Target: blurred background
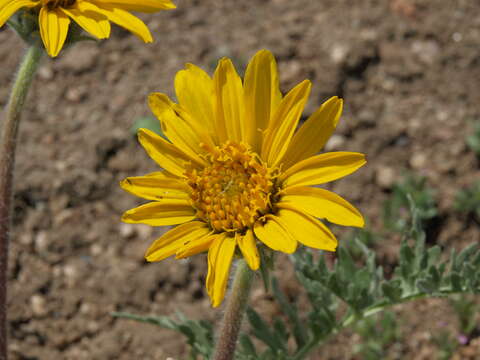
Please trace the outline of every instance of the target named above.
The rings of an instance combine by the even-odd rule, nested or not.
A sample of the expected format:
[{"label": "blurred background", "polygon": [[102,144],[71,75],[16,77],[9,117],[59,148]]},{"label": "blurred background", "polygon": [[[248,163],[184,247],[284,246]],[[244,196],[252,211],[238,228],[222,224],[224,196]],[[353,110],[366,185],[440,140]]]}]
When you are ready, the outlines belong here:
[{"label": "blurred background", "polygon": [[[368,164],[356,173],[328,186],[357,206],[368,220],[379,262],[387,268],[395,266],[401,237],[387,230],[385,223],[388,203],[401,187],[412,186],[427,200],[427,245],[440,244],[446,251],[480,241],[479,218],[467,204],[457,202],[462,190],[466,201],[475,195],[475,181],[479,181],[480,131],[480,3],[472,0],[433,1],[425,0],[246,0],[176,0],[177,10],[142,17],[151,29],[156,42],[146,45],[126,31],[114,26],[111,39],[99,43],[85,42],[64,50],[56,60],[45,57],[31,91],[20,131],[15,178],[15,217],[10,259],[9,310],[11,359],[182,359],[188,356],[184,338],[175,333],[132,321],[111,318],[110,311],[126,311],[138,314],[172,315],[178,310],[191,318],[218,321],[223,311],[211,308],[205,291],[206,257],[202,255],[186,261],[168,260],[148,265],[142,254],[163,229],[120,223],[121,213],[143,201],[122,191],[117,184],[124,177],[144,174],[158,170],[137,142],[132,129],[152,121],[145,97],[155,90],[174,96],[173,83],[175,74],[189,61],[212,73],[220,56],[231,57],[241,72],[254,52],[264,48],[273,52],[278,62],[282,93],[307,77],[313,82],[312,94],[304,114],[304,119],[333,94],[345,98],[344,112],[337,130],[327,145],[327,151],[343,150],[367,153]],[[478,359],[480,351],[479,328],[474,328],[462,342],[459,315],[447,300],[435,298],[397,307],[394,336],[379,340],[385,359],[441,359],[447,351],[445,344],[453,346],[445,358]],[[312,355],[312,359],[370,359],[360,348],[384,330],[359,329],[342,333]],[[12,77],[25,46],[7,26],[0,29],[0,106],[5,107]],[[252,305],[267,318],[276,314],[276,306],[258,279],[252,297]],[[299,290],[289,261],[278,261],[284,290],[294,302]],[[347,243],[352,230],[336,227],[334,232]]]}]

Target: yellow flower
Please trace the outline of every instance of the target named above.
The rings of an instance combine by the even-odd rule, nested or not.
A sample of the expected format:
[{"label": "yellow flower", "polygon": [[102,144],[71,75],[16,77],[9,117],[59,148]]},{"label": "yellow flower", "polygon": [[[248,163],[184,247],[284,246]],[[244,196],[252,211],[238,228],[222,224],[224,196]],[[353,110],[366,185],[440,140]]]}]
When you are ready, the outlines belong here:
[{"label": "yellow flower", "polygon": [[41,37],[48,54],[53,57],[57,56],[65,43],[71,18],[83,29],[99,39],[109,38],[110,34],[110,21],[119,25],[130,31],[146,42],[152,42],[153,40],[149,30],[145,24],[138,18],[128,12],[133,11],[151,13],[163,10],[174,9],[175,5],[169,0],[0,0],[0,28],[18,10],[24,8],[39,8],[39,24]]},{"label": "yellow flower", "polygon": [[270,52],[263,50],[255,55],[248,65],[243,83],[230,60],[225,58],[220,61],[212,78],[200,68],[190,64],[175,76],[175,89],[179,104],[174,103],[164,94],[154,93],[149,96],[149,106],[160,121],[164,133],[169,141],[146,129],[140,129],[137,137],[149,155],[164,170],[144,176],[127,178],[121,182],[122,188],[135,195],[152,201],[123,213],[122,221],[129,223],[142,223],[154,226],[178,225],[155,241],[145,254],[147,261],[160,261],[174,254],[178,260],[208,250],[208,275],[205,283],[213,306],[217,306],[223,301],[230,266],[235,253],[241,253],[252,270],[258,270],[260,263],[257,241],[278,252],[293,253],[299,243],[314,248],[333,251],[337,248],[337,239],[318,217],[340,225],[363,227],[364,221],[358,210],[341,197],[327,190],[313,186],[336,180],[353,172],[366,163],[364,154],[349,152],[330,152],[317,155],[336,127],[342,110],[342,100],[336,97],[331,98],[309,117],[299,130],[295,132],[312,84],[307,80],[300,83],[283,97],[279,90],[276,62]]}]

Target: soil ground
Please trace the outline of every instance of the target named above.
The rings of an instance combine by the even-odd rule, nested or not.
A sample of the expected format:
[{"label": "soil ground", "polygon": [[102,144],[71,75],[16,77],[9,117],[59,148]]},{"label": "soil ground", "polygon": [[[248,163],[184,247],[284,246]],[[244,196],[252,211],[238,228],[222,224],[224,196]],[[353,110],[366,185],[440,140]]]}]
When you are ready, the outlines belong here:
[{"label": "soil ground", "polygon": [[[333,94],[345,98],[345,109],[338,129],[327,149],[365,152],[370,162],[357,173],[333,184],[332,188],[355,204],[369,219],[374,230],[379,228],[382,205],[393,184],[408,171],[427,175],[429,185],[435,189],[441,215],[429,243],[457,249],[480,239],[479,225],[452,211],[455,192],[479,178],[479,162],[465,144],[465,136],[472,131],[471,120],[480,120],[480,3],[472,0],[364,0],[247,0],[177,0],[178,10],[143,17],[157,40],[148,46],[116,26],[109,40],[99,43],[83,43],[64,51],[56,61],[45,58],[32,88],[20,131],[15,178],[15,217],[10,259],[9,307],[10,359],[181,359],[187,356],[184,339],[171,331],[110,317],[110,311],[165,315],[180,311],[190,317],[218,321],[222,311],[210,308],[204,287],[206,268],[205,255],[186,261],[169,260],[147,265],[143,258],[144,250],[163,230],[120,223],[121,213],[142,201],[122,191],[117,184],[123,178],[157,170],[129,131],[137,118],[150,114],[146,102],[146,95],[157,90],[173,95],[173,75],[189,61],[211,71],[220,57],[229,56],[241,67],[259,49],[266,48],[275,53],[279,66],[283,92],[307,77],[313,81],[313,90],[305,114],[310,113]],[[439,354],[431,338],[446,324],[454,331],[457,321],[445,300],[435,299],[397,307],[404,337],[388,351],[391,359],[437,359]],[[12,30],[3,27],[0,32],[0,106],[5,106],[10,82],[24,47]],[[343,333],[311,357],[315,359],[358,359],[351,349],[361,339]],[[385,265],[395,261],[400,239],[389,236],[375,246]],[[252,303],[267,315],[273,305],[257,281]],[[480,347],[460,346],[455,355],[457,359],[479,359]]]}]

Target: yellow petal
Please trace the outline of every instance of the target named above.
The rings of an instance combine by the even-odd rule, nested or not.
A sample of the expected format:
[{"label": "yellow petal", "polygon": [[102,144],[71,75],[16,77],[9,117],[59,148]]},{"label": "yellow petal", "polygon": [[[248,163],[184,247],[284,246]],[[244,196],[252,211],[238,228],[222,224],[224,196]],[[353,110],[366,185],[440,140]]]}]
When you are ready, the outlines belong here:
[{"label": "yellow petal", "polygon": [[39,21],[41,37],[48,54],[52,57],[56,57],[59,53],[63,46],[67,36],[70,20],[61,10],[49,10],[45,7],[42,7],[39,16]]},{"label": "yellow petal", "polygon": [[360,153],[350,152],[329,152],[308,158],[297,163],[280,175],[279,180],[283,182],[283,187],[296,186],[318,185],[338,179],[351,174],[366,163],[365,155]]},{"label": "yellow petal", "polygon": [[139,141],[151,158],[160,166],[169,172],[179,177],[183,177],[185,172],[185,165],[193,160],[189,158],[176,147],[162,138],[162,137],[147,129],[140,128],[138,132],[138,137]]},{"label": "yellow petal", "polygon": [[290,187],[282,190],[281,203],[285,203],[291,205],[300,210],[318,218],[324,218],[333,223],[346,226],[364,227],[364,220],[360,212],[352,205],[341,197],[332,192],[324,189],[311,187]]},{"label": "yellow petal", "polygon": [[196,122],[205,127],[207,131],[217,144],[217,135],[215,129],[215,120],[213,106],[213,82],[210,76],[204,71],[195,65],[187,64],[186,69],[178,72],[175,78],[175,85],[176,95],[180,105],[189,113]]},{"label": "yellow petal", "polygon": [[176,253],[178,249],[186,243],[198,240],[206,236],[210,230],[204,222],[197,221],[193,221],[178,226],[167,232],[158,239],[154,241],[147,251],[145,255],[146,260],[150,262],[162,260]]},{"label": "yellow petal", "polygon": [[242,82],[235,69],[230,59],[223,57],[220,61],[215,71],[213,79],[215,92],[215,99],[216,127],[219,137],[220,143],[230,140],[238,142],[243,141],[243,132],[242,127],[244,120],[244,108],[243,89]]},{"label": "yellow petal", "polygon": [[129,177],[120,182],[120,186],[126,191],[137,196],[148,200],[175,199],[189,199],[188,186],[182,181],[164,172],[156,172],[144,176],[134,177]]},{"label": "yellow petal", "polygon": [[[201,123],[197,121],[183,108],[178,104],[171,102],[171,106],[176,115],[191,127],[191,129],[196,137],[196,141],[199,141],[199,144],[203,143],[209,145],[210,149],[216,146],[216,142],[214,141],[215,135],[209,132],[204,123]],[[200,148],[203,153],[204,151],[203,144]],[[200,158],[203,159],[203,157]]]},{"label": "yellow petal", "polygon": [[157,201],[148,203],[129,210],[124,213],[122,217],[122,221],[128,223],[141,223],[153,226],[161,226],[174,225],[184,223],[194,219],[196,212],[192,207],[188,200],[176,199],[164,199],[161,201]]},{"label": "yellow petal", "polygon": [[216,307],[220,305],[224,298],[228,280],[229,272],[234,253],[235,251],[236,243],[234,238],[220,234],[216,238],[210,247],[208,255],[208,260],[207,289],[213,307]]},{"label": "yellow petal", "polygon": [[221,233],[212,235],[214,239],[209,249],[207,258],[208,262],[208,270],[206,280],[206,284],[207,292],[211,298],[213,291],[213,286],[215,278],[215,264],[217,257],[219,253],[220,247],[221,242],[226,238],[227,234],[225,232]]},{"label": "yellow petal", "polygon": [[337,244],[337,240],[330,230],[321,222],[315,218],[294,208],[294,207],[285,203],[279,203],[280,210],[278,216],[279,218],[290,233],[296,240],[305,245],[313,248],[330,251],[335,251]]},{"label": "yellow petal", "polygon": [[80,26],[87,32],[100,39],[104,39],[109,37],[111,28],[110,23],[105,15],[101,14],[97,6],[88,2],[76,2],[73,7],[65,8],[60,8],[62,12],[69,16]]},{"label": "yellow petal", "polygon": [[294,135],[282,162],[285,169],[302,160],[314,155],[320,151],[332,134],[336,127],[342,112],[343,104],[343,100],[335,96],[331,98],[321,105],[307,120]]},{"label": "yellow petal", "polygon": [[180,259],[184,258],[201,253],[208,250],[213,242],[216,238],[216,236],[210,233],[202,237],[191,241],[186,242],[182,247],[177,250],[176,255],[176,259]]},{"label": "yellow petal", "polygon": [[39,3],[39,1],[21,0],[11,1],[13,0],[2,0],[0,3],[0,27],[2,27],[9,18],[16,12],[20,9],[24,7],[28,7],[29,8],[37,6]]},{"label": "yellow petal", "polygon": [[265,135],[264,141],[262,147],[262,159],[266,160],[269,166],[274,167],[286,152],[301,115],[310,92],[311,86],[310,81],[305,80],[294,88],[283,98],[271,120]]},{"label": "yellow petal", "polygon": [[201,153],[205,151],[199,146],[203,141],[197,132],[185,121],[177,115],[172,106],[173,104],[166,94],[156,93],[151,93],[148,98],[149,107],[159,120],[161,124],[163,132],[176,147],[198,163],[204,163],[203,159],[198,156]]},{"label": "yellow petal", "polygon": [[256,243],[252,230],[249,229],[244,236],[236,234],[236,238],[237,242],[245,260],[251,269],[255,271],[259,268],[260,262],[260,258]]},{"label": "yellow petal", "polygon": [[146,43],[154,41],[148,28],[143,21],[126,11],[122,9],[106,3],[96,1],[95,4],[99,7],[99,11],[107,17],[111,21],[119,26],[123,27],[137,36],[141,39]]},{"label": "yellow petal", "polygon": [[279,220],[277,216],[271,215],[266,215],[265,217],[267,221],[264,223],[260,221],[257,221],[254,226],[254,232],[257,238],[270,248],[277,251],[281,251],[287,253],[292,253],[296,250],[297,242]]},{"label": "yellow petal", "polygon": [[279,104],[281,100],[282,96],[279,89],[279,83],[276,63],[272,54],[266,50],[261,50],[255,54],[249,63],[246,70],[244,82],[245,114],[245,123],[246,127],[245,132],[245,141],[253,148],[255,152],[260,153],[263,133],[267,128],[270,120]]},{"label": "yellow petal", "polygon": [[162,10],[168,10],[177,8],[170,0],[94,0],[94,2],[108,4],[121,9],[129,11],[134,11],[147,13],[151,13],[156,12]]}]

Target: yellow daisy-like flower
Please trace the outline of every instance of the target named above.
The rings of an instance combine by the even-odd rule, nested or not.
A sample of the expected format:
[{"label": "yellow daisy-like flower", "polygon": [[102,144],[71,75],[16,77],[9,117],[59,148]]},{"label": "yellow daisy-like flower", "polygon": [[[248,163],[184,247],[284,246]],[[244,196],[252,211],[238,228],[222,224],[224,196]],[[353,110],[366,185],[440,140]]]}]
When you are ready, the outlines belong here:
[{"label": "yellow daisy-like flower", "polygon": [[140,19],[128,12],[133,11],[151,13],[163,10],[174,9],[175,5],[169,0],[0,0],[0,28],[18,10],[24,8],[39,8],[39,24],[41,37],[48,54],[53,57],[58,55],[66,40],[71,18],[83,29],[100,40],[110,37],[110,21],[119,25],[130,31],[146,42],[152,42],[153,38],[148,28]]},{"label": "yellow daisy-like flower", "polygon": [[159,261],[176,254],[177,260],[208,250],[208,272],[206,287],[214,307],[218,306],[224,298],[230,266],[235,253],[241,253],[252,270],[259,269],[260,258],[257,246],[259,242],[274,250],[292,254],[299,243],[318,249],[334,251],[338,245],[335,236],[318,218],[342,225],[363,227],[364,221],[358,210],[341,197],[327,190],[312,186],[329,182],[346,176],[365,164],[365,155],[352,152],[330,152],[317,155],[336,127],[342,110],[342,99],[331,97],[296,131],[299,120],[310,91],[311,83],[307,80],[300,83],[283,97],[280,91],[276,63],[270,51],[262,50],[255,55],[248,65],[243,83],[230,60],[225,58],[220,61],[212,78],[200,68],[190,64],[175,76],[175,89],[179,104],[174,103],[164,94],[154,93],[149,96],[149,106],[160,121],[164,133],[169,141],[146,129],[139,129],[138,138],[149,155],[164,170],[140,177],[129,177],[121,182],[122,188],[135,195],[152,201],[123,213],[122,221],[129,223],[142,223],[154,226],[178,225],[155,241],[145,254],[147,261]]}]

